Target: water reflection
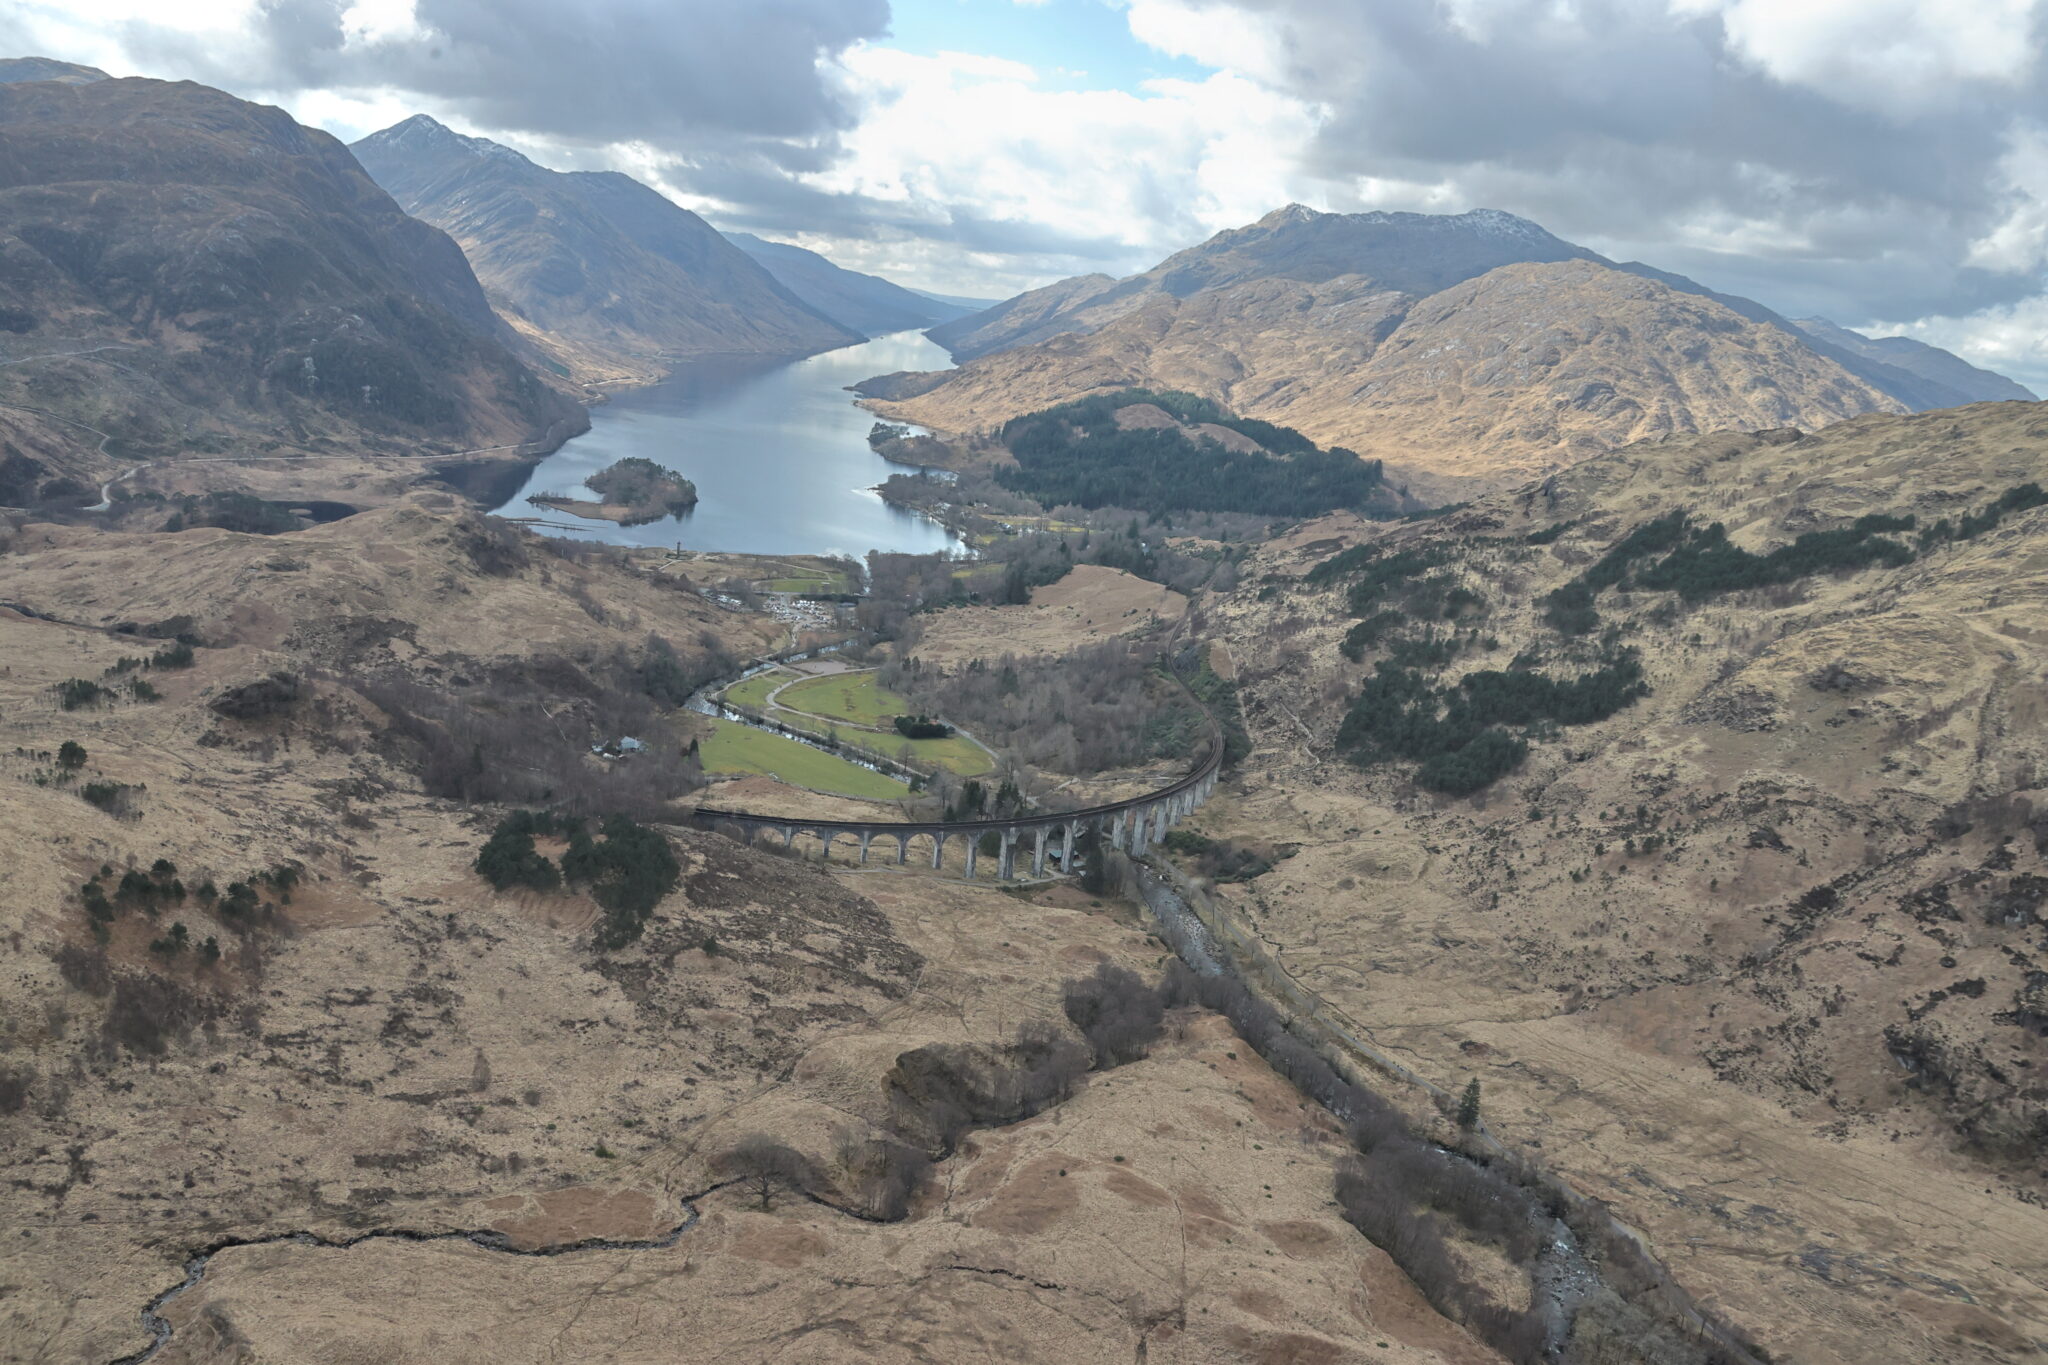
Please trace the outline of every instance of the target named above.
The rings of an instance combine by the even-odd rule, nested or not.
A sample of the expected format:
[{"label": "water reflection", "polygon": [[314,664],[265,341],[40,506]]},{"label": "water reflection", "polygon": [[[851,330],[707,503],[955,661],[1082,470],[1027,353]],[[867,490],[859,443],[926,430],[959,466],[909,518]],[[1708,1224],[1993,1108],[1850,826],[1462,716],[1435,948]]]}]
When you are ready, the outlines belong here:
[{"label": "water reflection", "polygon": [[[890,507],[869,489],[903,468],[872,454],[865,441],[875,417],[853,406],[847,385],[884,372],[945,368],[951,363],[943,350],[913,331],[793,362],[738,358],[691,362],[659,385],[621,395],[592,411],[592,429],[543,461],[498,513],[589,526],[588,536],[617,543],[765,554],[836,553],[862,557],[870,550],[928,553],[958,546],[948,532],[930,520]],[[590,498],[583,479],[628,456],[643,456],[694,481],[701,501],[687,515],[629,528],[528,504],[534,493]]]}]

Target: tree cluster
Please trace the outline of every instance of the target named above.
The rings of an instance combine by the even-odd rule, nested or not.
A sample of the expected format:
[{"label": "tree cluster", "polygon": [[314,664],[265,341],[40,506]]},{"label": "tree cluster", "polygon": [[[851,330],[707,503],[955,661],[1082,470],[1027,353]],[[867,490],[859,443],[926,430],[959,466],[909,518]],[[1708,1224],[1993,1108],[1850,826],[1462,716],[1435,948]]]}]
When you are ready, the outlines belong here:
[{"label": "tree cluster", "polygon": [[[551,655],[503,663],[490,676],[465,686],[428,687],[402,678],[358,678],[350,685],[389,719],[384,741],[396,757],[415,771],[428,795],[465,802],[553,807],[588,816],[620,811],[644,820],[660,818],[671,802],[702,783],[701,765],[675,736],[657,704],[688,696],[708,669],[722,666],[723,651],[683,655],[652,635],[638,655],[624,650],[590,665]],[[628,734],[646,746],[626,760],[600,764],[589,758],[593,748]]]},{"label": "tree cluster", "polygon": [[697,488],[689,479],[644,457],[626,457],[584,480],[586,486],[608,502],[631,506],[657,507],[677,515],[694,506],[698,500]]},{"label": "tree cluster", "polygon": [[1757,555],[1732,544],[1722,523],[1696,524],[1682,508],[1637,525],[1574,580],[1545,596],[1546,620],[1564,636],[1588,635],[1600,626],[1596,598],[1607,588],[1629,586],[1652,591],[1675,591],[1683,601],[1695,602],[1727,593],[1786,584],[1820,573],[1849,573],[1874,565],[1895,568],[1913,561],[1915,551],[1888,535],[1913,529],[1913,517],[1863,516],[1846,527],[1802,534],[1791,543]]},{"label": "tree cluster", "polygon": [[1080,775],[1131,766],[1156,758],[1185,756],[1206,730],[1206,721],[1184,694],[1157,674],[1149,657],[1128,640],[1091,644],[1059,658],[1004,656],[992,661],[980,659],[949,673],[927,668],[913,657],[884,666],[881,683],[914,701],[926,713],[947,715],[988,743],[1007,749],[1024,762],[1044,770]]},{"label": "tree cluster", "polygon": [[1527,740],[1503,727],[1525,728],[1545,723],[1573,726],[1604,720],[1649,692],[1633,650],[1611,656],[1599,669],[1568,679],[1555,679],[1529,671],[1484,670],[1468,674],[1451,687],[1437,687],[1416,670],[1382,660],[1351,705],[1338,731],[1337,747],[1362,765],[1399,759],[1420,763],[1415,780],[1429,789],[1460,795],[1481,789],[1518,766],[1527,753]]},{"label": "tree cluster", "polygon": [[1157,989],[1126,969],[1103,962],[1091,976],[1067,982],[1063,994],[1064,1013],[1086,1039],[1096,1068],[1107,1069],[1142,1058],[1163,1033],[1164,1004]]},{"label": "tree cluster", "polygon": [[473,862],[474,870],[500,892],[516,886],[550,892],[561,885],[561,871],[557,864],[536,850],[535,835],[556,833],[557,822],[551,813],[517,810],[499,822]]},{"label": "tree cluster", "polygon": [[[549,892],[564,884],[585,888],[606,914],[597,931],[598,944],[607,949],[621,949],[640,937],[655,906],[676,886],[681,869],[666,838],[620,814],[605,817],[595,838],[582,818],[519,809],[501,820],[474,860],[473,868],[499,891],[518,886]],[[557,864],[538,851],[535,836],[564,836],[568,845]]]},{"label": "tree cluster", "polygon": [[70,711],[95,707],[113,698],[114,693],[96,681],[88,679],[71,678],[54,685],[60,706],[64,711]]},{"label": "tree cluster", "polygon": [[1190,860],[1198,874],[1212,882],[1222,884],[1251,881],[1271,870],[1280,861],[1292,856],[1296,850],[1293,844],[1279,847],[1214,838],[1184,829],[1168,831],[1164,842],[1167,849]]},{"label": "tree cluster", "polygon": [[[1299,518],[1319,515],[1342,508],[1365,509],[1383,482],[1381,466],[1340,448],[1322,452],[1292,429],[1230,417],[1212,403],[1186,395],[1127,390],[1090,397],[1009,421],[1001,435],[1018,464],[997,473],[998,482],[1047,506],[1114,507],[1154,513],[1209,510]],[[1257,441],[1260,451],[1233,451],[1209,437],[1193,437],[1180,428],[1121,428],[1115,418],[1116,410],[1139,402],[1161,406],[1187,422],[1214,423]]]},{"label": "tree cluster", "polygon": [[1919,539],[1922,550],[1930,549],[1946,543],[1973,539],[1994,529],[2006,515],[2048,505],[2048,494],[2037,483],[2029,482],[2007,490],[1978,513],[1965,515],[1954,524],[1944,517],[1921,532]]}]

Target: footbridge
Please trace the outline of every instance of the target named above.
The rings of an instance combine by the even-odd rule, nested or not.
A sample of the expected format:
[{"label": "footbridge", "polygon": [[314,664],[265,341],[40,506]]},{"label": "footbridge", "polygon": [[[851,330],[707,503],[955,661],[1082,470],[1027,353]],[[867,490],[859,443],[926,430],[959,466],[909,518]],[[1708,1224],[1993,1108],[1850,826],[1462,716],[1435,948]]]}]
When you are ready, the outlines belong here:
[{"label": "footbridge", "polygon": [[750,844],[760,837],[779,838],[786,849],[806,833],[821,841],[828,859],[835,842],[844,839],[857,844],[860,863],[868,862],[872,845],[894,843],[895,863],[908,863],[913,839],[927,839],[932,868],[941,868],[948,840],[964,839],[966,876],[975,879],[980,846],[990,833],[998,837],[997,878],[1006,881],[1016,877],[1018,849],[1028,841],[1032,876],[1044,875],[1050,845],[1061,871],[1073,872],[1080,834],[1087,829],[1116,849],[1140,855],[1206,800],[1214,788],[1224,752],[1220,732],[1212,728],[1205,755],[1188,774],[1171,784],[1136,798],[1069,811],[1021,814],[1003,819],[939,822],[852,821],[781,817],[704,807],[696,809],[691,821],[699,827],[730,833]]}]

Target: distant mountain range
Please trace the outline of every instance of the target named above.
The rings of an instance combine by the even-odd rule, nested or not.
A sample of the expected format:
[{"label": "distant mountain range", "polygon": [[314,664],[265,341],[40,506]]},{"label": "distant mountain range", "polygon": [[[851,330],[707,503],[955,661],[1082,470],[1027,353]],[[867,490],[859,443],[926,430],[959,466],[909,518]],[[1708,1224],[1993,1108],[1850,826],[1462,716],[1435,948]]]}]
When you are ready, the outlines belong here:
[{"label": "distant mountain range", "polygon": [[1793,320],[1793,324],[1820,345],[1855,354],[1866,360],[1915,375],[1935,387],[1923,393],[1921,408],[1951,406],[1958,402],[1991,401],[2037,401],[2037,396],[2025,387],[1997,373],[1973,365],[1943,349],[1905,337],[1872,338],[1817,316]]},{"label": "distant mountain range", "polygon": [[190,83],[108,78],[63,63],[7,62],[0,96],[0,316],[0,441],[16,496],[103,473],[132,458],[243,452],[419,453],[423,445],[455,450],[557,440],[588,425],[582,406],[528,367],[526,346],[497,318],[460,248],[444,233],[405,214],[334,137],[302,127],[281,111]]},{"label": "distant mountain range", "polygon": [[822,255],[793,245],[769,241],[746,232],[725,232],[725,237],[757,262],[808,306],[855,332],[872,337],[908,330],[926,329],[987,306],[986,302],[966,302],[947,300],[902,287],[880,277],[844,269]]},{"label": "distant mountain range", "polygon": [[672,359],[711,354],[801,355],[857,342],[863,336],[810,306],[701,218],[639,182],[616,172],[557,172],[497,143],[455,133],[421,114],[363,139],[351,147],[363,167],[410,213],[446,230],[459,242],[499,311],[579,379],[658,375]]},{"label": "distant mountain range", "polygon": [[1224,232],[1124,281],[1097,274],[1064,280],[930,330],[963,364],[957,371],[890,377],[872,405],[890,415],[951,432],[980,429],[1093,392],[1125,386],[1187,390],[1220,401],[1241,414],[1295,426],[1323,445],[1343,445],[1425,479],[1496,481],[1540,472],[1643,437],[1726,428],[1815,427],[1868,412],[1899,412],[2032,395],[2018,385],[1935,348],[1902,339],[1872,341],[1816,319],[1797,325],[1758,304],[1637,263],[1617,264],[1507,212],[1325,214],[1292,204],[1244,228]]}]

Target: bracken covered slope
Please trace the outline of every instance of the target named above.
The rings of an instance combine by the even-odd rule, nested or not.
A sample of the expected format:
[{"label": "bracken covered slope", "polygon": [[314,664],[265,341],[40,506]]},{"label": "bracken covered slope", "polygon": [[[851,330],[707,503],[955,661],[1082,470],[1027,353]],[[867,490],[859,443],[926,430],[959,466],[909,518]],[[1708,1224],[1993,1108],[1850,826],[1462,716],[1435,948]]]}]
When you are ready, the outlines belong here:
[{"label": "bracken covered slope", "polygon": [[1812,428],[1861,412],[1918,410],[2025,392],[1931,347],[1912,350],[1799,328],[1763,306],[1644,265],[1612,263],[1511,214],[1323,214],[1294,205],[1179,253],[1151,270],[1118,282],[1096,275],[1061,282],[931,331],[964,365],[956,372],[897,377],[862,390],[890,415],[958,432],[991,427],[1012,416],[1118,384],[1191,389],[1248,415],[1292,424],[1321,442],[1355,449],[1416,476],[1418,490],[1460,494],[1654,435],[1799,423]]},{"label": "bracken covered slope", "polygon": [[[1437,520],[1373,529],[1344,517],[1311,524],[1260,552],[1233,594],[1198,600],[1196,616],[1229,643],[1257,747],[1236,790],[1196,817],[1208,833],[1298,846],[1271,874],[1221,892],[1282,962],[1378,1044],[1452,1088],[1478,1077],[1495,1131],[1533,1147],[1644,1231],[1677,1272],[1787,1360],[2036,1360],[2048,1328],[2048,986],[2048,505],[2048,418],[2037,404],[2000,403],[1906,417],[1861,416],[1819,432],[1672,438],[1633,445]],[[1651,692],[1598,723],[1537,725],[1522,763],[1471,798],[1435,795],[1400,760],[1358,769],[1341,750],[1345,712],[1376,668],[1406,665],[1450,687],[1479,669],[1570,679],[1633,649]],[[1748,589],[1606,587],[1586,633],[1561,635],[1547,600],[1653,519],[1680,510],[1760,556],[1810,533],[1881,534],[1901,550],[1855,571],[1793,573]],[[1436,566],[1373,595],[1369,563],[1318,584],[1307,571],[1359,543]],[[1455,625],[1426,619],[1429,602],[1463,600]]]},{"label": "bracken covered slope", "polygon": [[[144,535],[0,522],[0,962],[8,979],[0,1039],[0,1222],[8,1231],[0,1358],[103,1363],[149,1347],[143,1307],[187,1278],[190,1257],[225,1246],[162,1312],[170,1334],[156,1361],[732,1360],[1122,1359],[1484,1365],[1496,1358],[1434,1312],[1329,1203],[1342,1134],[1211,1015],[1179,1010],[1149,1057],[1096,1076],[1034,1118],[970,1133],[896,1222],[875,1221],[845,1155],[892,1121],[891,1078],[928,1047],[995,1048],[1029,1020],[1068,1034],[1058,983],[1107,962],[1155,972],[1162,949],[1126,911],[1061,885],[1018,896],[892,866],[829,871],[682,828],[666,832],[681,872],[635,944],[604,952],[592,940],[599,908],[581,891],[492,891],[471,864],[503,807],[428,790],[502,758],[486,744],[431,778],[406,735],[405,704],[466,696],[484,713],[541,702],[522,744],[586,783],[630,782],[634,768],[589,756],[590,729],[618,723],[621,694],[592,695],[616,655],[661,639],[690,667],[714,648],[745,658],[782,642],[769,618],[724,610],[645,564],[528,538],[426,497],[310,530],[263,538],[210,529]],[[749,1134],[772,1134],[817,1165],[816,1201],[783,1191],[765,1209],[718,1161]],[[176,899],[117,891],[101,944],[79,888],[170,885]],[[181,633],[201,642],[183,667],[123,668]],[[69,679],[107,681],[115,695],[65,711],[57,689]],[[244,880],[268,912],[226,909]]]},{"label": "bracken covered slope", "polygon": [[54,478],[89,479],[133,460],[199,454],[417,452],[424,444],[450,450],[563,439],[588,423],[580,405],[529,370],[455,245],[444,233],[406,216],[331,136],[301,127],[284,113],[185,82],[99,80],[0,84],[0,352],[0,437]]},{"label": "bracken covered slope", "polygon": [[1667,434],[1827,422],[1902,406],[1778,329],[1746,320],[1717,303],[1592,262],[1507,265],[1420,299],[1356,274],[1317,283],[1267,278],[1198,292],[1183,300],[1155,293],[1100,330],[988,355],[918,397],[869,404],[886,414],[946,430],[966,430],[1106,388],[1154,384],[1213,396],[1239,413],[1293,426],[1319,442],[1385,460],[1394,474],[1498,482],[1567,464],[1632,440]]},{"label": "bracken covered slope", "polygon": [[802,355],[858,341],[862,336],[811,308],[699,217],[638,182],[616,172],[555,172],[487,139],[460,136],[422,114],[356,142],[351,148],[368,172],[411,213],[453,234],[501,311],[583,379],[659,373],[664,359],[707,354]]}]

